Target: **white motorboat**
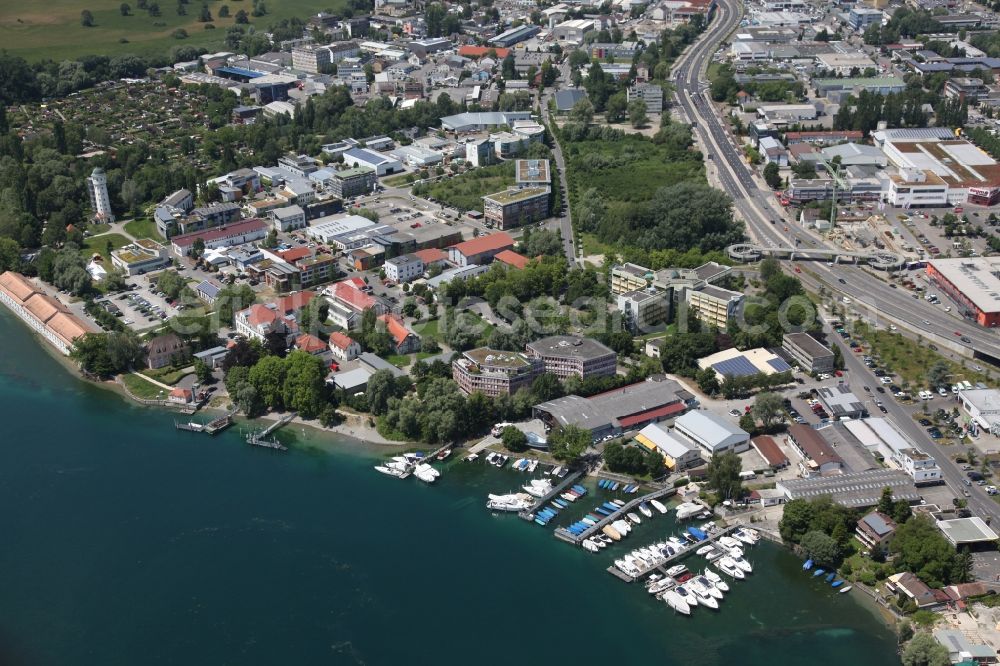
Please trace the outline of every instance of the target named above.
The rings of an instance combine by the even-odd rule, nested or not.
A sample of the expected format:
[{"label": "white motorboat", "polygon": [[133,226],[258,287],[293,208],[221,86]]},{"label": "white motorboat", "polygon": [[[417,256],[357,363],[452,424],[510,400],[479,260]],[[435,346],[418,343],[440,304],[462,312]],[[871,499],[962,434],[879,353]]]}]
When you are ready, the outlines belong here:
[{"label": "white motorboat", "polygon": [[626,514],[627,519],[636,525],[641,524],[641,520],[637,514],[633,512],[630,512]]},{"label": "white motorboat", "polygon": [[672,608],[679,613],[686,615],[690,615],[691,611],[691,606],[676,590],[668,590],[663,597],[664,601]]},{"label": "white motorboat", "polygon": [[753,569],[751,564],[746,560],[742,558],[734,558],[734,561],[737,567],[746,573],[752,573]]},{"label": "white motorboat", "polygon": [[675,549],[679,551],[687,548],[687,544],[686,544],[676,536],[670,536],[667,540]]},{"label": "white motorboat", "polygon": [[678,520],[687,520],[696,516],[704,511],[704,507],[700,504],[692,502],[684,502],[676,507],[676,516]]},{"label": "white motorboat", "polygon": [[686,602],[692,607],[700,605],[700,601],[694,593],[684,585],[680,585],[673,589]]},{"label": "white motorboat", "polygon": [[709,595],[718,600],[722,600],[724,595],[722,590],[715,585],[704,576],[696,576],[694,580],[702,587],[704,588]]},{"label": "white motorboat", "polygon": [[425,463],[419,463],[414,470],[414,474],[418,479],[427,483],[433,483],[440,476],[440,472],[439,472],[429,465]]},{"label": "white motorboat", "polygon": [[476,453],[472,453],[465,458],[465,461],[470,462],[477,460],[479,456],[480,455]]},{"label": "white motorboat", "polygon": [[671,577],[675,578],[687,572],[688,570],[686,566],[682,564],[678,564],[671,567],[667,570],[667,575]]},{"label": "white motorboat", "polygon": [[740,547],[740,542],[736,539],[728,535],[724,535],[718,539],[718,543],[727,548]]},{"label": "white motorboat", "polygon": [[553,487],[551,482],[547,479],[534,479],[522,487],[524,491],[535,497],[539,497],[540,498],[551,492]]},{"label": "white motorboat", "polygon": [[546,472],[558,477],[560,472],[562,471],[562,467],[561,466],[557,466],[548,472]]},{"label": "white motorboat", "polygon": [[741,530],[738,529],[733,532],[734,537],[744,544],[750,546],[754,545],[756,543],[755,540]]},{"label": "white motorboat", "polygon": [[594,552],[595,553],[599,551],[600,547],[594,542],[589,538],[582,541],[582,547],[590,552]]},{"label": "white motorboat", "polygon": [[839,591],[840,594],[849,592],[852,588],[852,586],[848,586],[841,588]]},{"label": "white motorboat", "polygon": [[704,573],[705,578],[715,586],[719,590],[724,593],[729,591],[729,585],[723,580],[721,576],[712,569],[708,567],[705,568]]},{"label": "white motorboat", "polygon": [[711,562],[723,556],[725,554],[718,549],[714,549],[706,555],[705,559]]},{"label": "white motorboat", "polygon": [[719,608],[717,600],[710,594],[708,590],[695,579],[692,579],[684,584],[695,596],[699,604],[715,610]]},{"label": "white motorboat", "polygon": [[745,574],[732,558],[727,556],[719,559],[717,565],[722,572],[734,579],[741,580],[745,578]]},{"label": "white motorboat", "polygon": [[619,533],[623,535],[627,535],[631,530],[631,525],[625,520],[617,520],[612,523],[612,525]]},{"label": "white motorboat", "polygon": [[392,468],[384,466],[375,466],[374,469],[384,474],[385,474],[399,478],[402,474],[402,471]]},{"label": "white motorboat", "polygon": [[661,514],[666,514],[668,510],[666,506],[656,499],[653,499],[648,502]]},{"label": "white motorboat", "polygon": [[538,462],[537,460],[533,460],[529,463],[527,471],[532,474],[538,466]]},{"label": "white motorboat", "polygon": [[742,559],[744,555],[744,552],[741,547],[737,546],[733,546],[725,549],[731,557],[735,560]]},{"label": "white motorboat", "polygon": [[653,515],[651,510],[647,504],[643,501],[638,507],[641,513],[647,518],[652,518]]},{"label": "white motorboat", "polygon": [[714,550],[713,546],[710,543],[701,547],[696,550],[696,554],[700,556],[706,556]]},{"label": "white motorboat", "polygon": [[563,493],[559,496],[563,499],[570,502],[575,502],[578,496],[571,493]]},{"label": "white motorboat", "polygon": [[490,494],[488,497],[487,508],[501,511],[518,512],[530,508],[533,503],[531,497],[524,493],[515,493],[517,494],[498,495]]},{"label": "white motorboat", "polygon": [[734,534],[741,540],[750,545],[756,544],[761,538],[757,530],[747,527],[740,527]]},{"label": "white motorboat", "polygon": [[498,454],[494,452],[490,452],[486,457],[486,462],[490,464],[494,464],[495,459]]},{"label": "white motorboat", "polygon": [[649,587],[650,594],[656,595],[672,587],[675,583],[671,580],[667,578],[657,581]]}]

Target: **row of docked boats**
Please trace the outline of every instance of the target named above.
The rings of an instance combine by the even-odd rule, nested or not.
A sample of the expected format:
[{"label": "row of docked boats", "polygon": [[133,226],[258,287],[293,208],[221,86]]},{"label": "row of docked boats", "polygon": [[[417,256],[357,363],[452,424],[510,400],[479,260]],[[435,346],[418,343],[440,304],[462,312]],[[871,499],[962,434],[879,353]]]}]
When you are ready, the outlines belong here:
[{"label": "row of docked boats", "polygon": [[525,458],[519,458],[511,466],[514,471],[533,473],[539,464],[539,461]]},{"label": "row of docked boats", "polygon": [[680,614],[689,615],[696,606],[703,606],[715,610],[719,609],[719,603],[730,590],[729,586],[720,575],[709,566],[701,573],[691,572],[683,565],[677,565],[667,570],[667,576],[652,575],[646,582],[647,590],[658,599],[664,602]]},{"label": "row of docked boats", "polygon": [[[581,542],[582,547],[591,552],[596,552],[611,542],[604,542],[603,537],[607,537],[612,541],[617,541],[627,535],[633,525],[639,525],[643,520],[634,512],[628,512],[625,516],[625,520],[617,520],[603,526],[600,533],[591,536]],[[625,506],[625,502],[616,499],[604,503],[573,524],[566,528],[570,533],[578,536],[589,530],[606,519],[619,512]],[[641,502],[638,506],[639,511],[647,518],[652,518],[654,514],[654,509],[661,514],[666,514],[669,509],[655,498],[647,502]]]},{"label": "row of docked boats", "polygon": [[509,456],[495,452],[490,452],[486,457],[486,462],[499,468],[502,468],[506,465],[510,458]]},{"label": "row of docked boats", "polygon": [[640,487],[638,484],[627,484],[607,479],[599,479],[598,484],[599,488],[613,492],[617,492],[620,488],[622,493],[632,494],[637,493]]},{"label": "row of docked boats", "polygon": [[440,472],[425,462],[425,457],[422,452],[406,453],[400,456],[396,456],[380,465],[375,466],[375,470],[381,473],[398,478],[407,478],[411,475],[426,483],[432,483],[440,476]]},{"label": "row of docked boats", "polygon": [[828,572],[821,568],[812,569],[814,562],[812,559],[808,559],[803,565],[803,570],[808,571],[812,570],[812,578],[818,578],[826,574],[824,579],[825,583],[830,584],[832,588],[837,589],[839,593],[844,593],[848,592],[852,589],[852,585],[845,585],[846,580],[837,578],[837,575],[835,571]]},{"label": "row of docked boats", "polygon": [[[559,512],[586,494],[587,490],[583,485],[575,484],[558,497],[551,499],[548,505],[539,509],[533,517],[534,522],[543,526],[547,525]],[[551,481],[545,479],[539,480],[535,479],[530,484],[523,487],[528,492],[535,492],[544,491],[536,497],[542,497],[550,493],[552,489]]]}]

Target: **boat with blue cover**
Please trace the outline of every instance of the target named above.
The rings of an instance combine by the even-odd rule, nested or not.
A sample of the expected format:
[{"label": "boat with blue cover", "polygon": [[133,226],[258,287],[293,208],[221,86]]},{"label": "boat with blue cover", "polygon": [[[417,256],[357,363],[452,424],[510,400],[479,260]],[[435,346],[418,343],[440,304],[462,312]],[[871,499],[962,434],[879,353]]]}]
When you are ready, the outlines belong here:
[{"label": "boat with blue cover", "polygon": [[803,566],[802,565],[803,570],[809,570],[812,568],[813,564],[813,560],[811,559],[807,559]]},{"label": "boat with blue cover", "polygon": [[826,576],[825,580],[828,584],[829,583],[836,577],[836,573],[835,572],[831,572],[830,574]]},{"label": "boat with blue cover", "polygon": [[837,580],[832,583],[832,588],[837,588],[844,584],[845,580]]},{"label": "boat with blue cover", "polygon": [[826,570],[819,568],[821,569],[816,569],[813,573],[813,577],[817,577],[822,575],[825,571]]},{"label": "boat with blue cover", "polygon": [[692,526],[689,526],[687,529],[688,533],[699,541],[705,541],[708,537],[706,533],[700,529]]}]

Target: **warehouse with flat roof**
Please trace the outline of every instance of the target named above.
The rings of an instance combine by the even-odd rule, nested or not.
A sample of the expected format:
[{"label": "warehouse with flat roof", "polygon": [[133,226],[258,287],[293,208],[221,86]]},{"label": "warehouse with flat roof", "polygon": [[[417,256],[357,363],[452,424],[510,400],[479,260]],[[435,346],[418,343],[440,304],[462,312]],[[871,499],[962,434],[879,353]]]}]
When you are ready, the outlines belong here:
[{"label": "warehouse with flat roof", "polygon": [[957,302],[963,314],[971,316],[980,326],[993,327],[1000,325],[1000,257],[973,257],[968,258],[935,259],[928,262],[926,273],[931,282]]}]

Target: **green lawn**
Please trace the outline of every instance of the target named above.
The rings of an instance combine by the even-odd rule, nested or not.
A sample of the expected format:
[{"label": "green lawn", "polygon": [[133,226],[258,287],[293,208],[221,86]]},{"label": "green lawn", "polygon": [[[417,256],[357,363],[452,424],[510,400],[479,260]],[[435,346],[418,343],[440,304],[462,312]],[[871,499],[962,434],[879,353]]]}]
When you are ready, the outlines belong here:
[{"label": "green lawn", "polygon": [[[253,3],[240,1],[206,0],[213,17],[214,30],[206,30],[205,25],[197,21],[201,2],[188,2],[186,16],[178,16],[176,2],[160,1],[161,17],[152,17],[144,10],[138,9],[135,0],[131,0],[132,16],[122,16],[120,10],[121,0],[48,0],[44,2],[0,2],[0,34],[4,35],[3,48],[30,61],[45,59],[58,61],[89,55],[166,55],[173,46],[182,45],[218,50],[225,46],[226,29],[234,23],[234,17],[220,19],[217,12],[221,6],[228,5],[232,16],[241,8],[250,14]],[[266,0],[267,15],[249,20],[258,31],[266,31],[269,26],[287,18],[298,17],[304,19],[320,11],[330,10],[337,14],[344,4],[344,0]],[[81,25],[81,12],[84,8],[92,12],[95,25],[89,28]],[[179,40],[171,36],[176,28],[184,28],[190,37]]]},{"label": "green lawn", "polygon": [[439,324],[438,319],[434,319],[424,323],[413,324],[413,328],[414,332],[421,336],[428,336],[437,337]]},{"label": "green lawn", "polygon": [[412,174],[402,174],[382,179],[383,184],[389,187],[403,187],[410,183],[416,177]]},{"label": "green lawn", "polygon": [[87,226],[87,231],[89,231],[90,235],[94,235],[106,233],[111,229],[111,225],[104,223],[92,223]]},{"label": "green lawn", "polygon": [[107,256],[107,243],[111,242],[112,248],[116,250],[132,242],[123,235],[115,233],[111,233],[86,238],[82,247],[81,251],[85,256],[89,260],[91,254],[96,253],[101,254],[105,261],[110,262],[110,256]]},{"label": "green lawn", "polygon": [[166,391],[160,387],[134,374],[125,374],[122,379],[130,392],[137,397],[143,399],[166,399]]},{"label": "green lawn", "polygon": [[411,357],[408,355],[390,355],[385,359],[390,363],[395,366],[399,368],[403,368],[409,365],[411,361]]},{"label": "green lawn", "polygon": [[602,255],[613,254],[616,250],[611,246],[602,242],[592,233],[582,233],[578,235],[578,242],[581,244],[583,256]]},{"label": "green lawn", "polygon": [[147,238],[155,240],[163,240],[160,235],[153,220],[146,218],[129,221],[124,226],[124,230],[137,239],[143,238]]},{"label": "green lawn", "polygon": [[433,183],[429,186],[419,186],[413,191],[423,196],[428,196],[463,211],[476,210],[482,211],[482,196],[502,191],[515,184],[514,161],[508,161],[501,164],[474,169],[465,173]]},{"label": "green lawn", "polygon": [[169,367],[157,369],[147,369],[140,371],[145,375],[152,378],[169,385],[174,385],[191,372],[186,371],[186,368],[176,369]]}]

